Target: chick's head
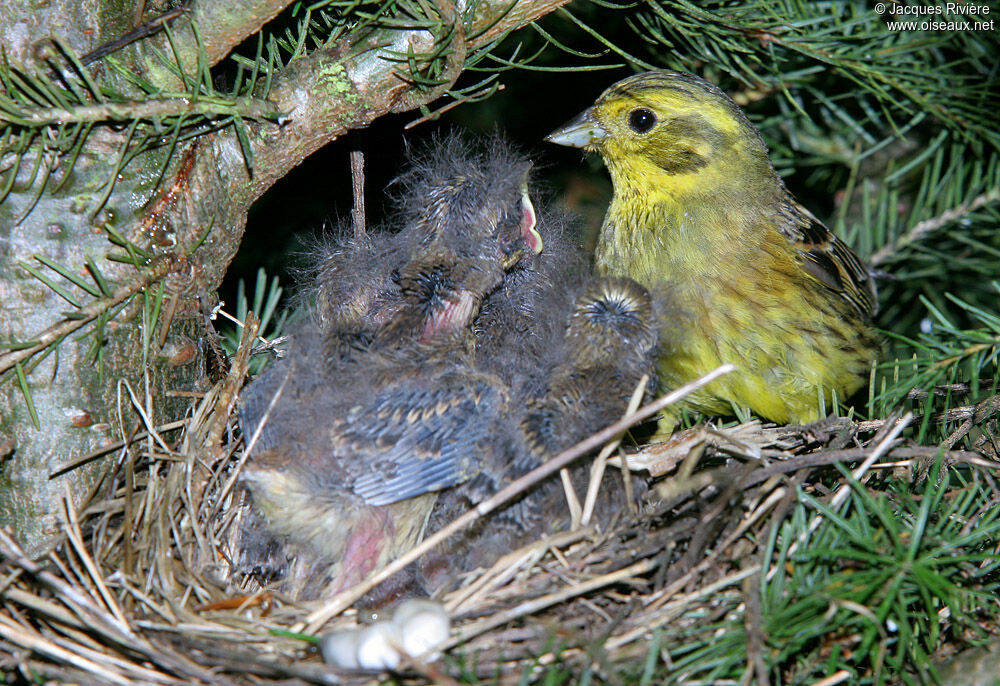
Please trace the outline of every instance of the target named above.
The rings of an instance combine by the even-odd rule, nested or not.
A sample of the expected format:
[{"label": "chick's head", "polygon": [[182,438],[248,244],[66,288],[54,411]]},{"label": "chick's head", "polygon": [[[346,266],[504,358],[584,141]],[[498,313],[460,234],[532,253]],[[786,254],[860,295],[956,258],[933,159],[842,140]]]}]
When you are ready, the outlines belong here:
[{"label": "chick's head", "polygon": [[528,190],[528,176],[532,164],[503,141],[494,140],[482,151],[476,150],[456,136],[435,140],[424,149],[411,154],[412,168],[398,179],[400,204],[407,230],[413,232],[422,246],[441,244],[452,249],[458,257],[498,260],[504,271],[542,250],[542,240],[536,228],[537,218]]},{"label": "chick's head", "polygon": [[596,281],[580,295],[570,317],[566,333],[570,358],[579,366],[587,363],[614,364],[626,359],[642,360],[648,358],[656,345],[658,337],[650,294],[646,289],[631,279],[625,278],[603,278]]},{"label": "chick's head", "polygon": [[472,144],[453,134],[408,151],[408,168],[392,184],[397,211],[389,218],[386,229],[319,247],[316,267],[304,276],[316,286],[309,289],[306,303],[312,306],[316,321],[328,331],[343,359],[374,342],[378,348],[393,347],[404,341],[425,341],[468,329],[485,297],[499,288],[510,271],[531,265],[543,248],[536,213],[528,191],[529,161],[498,137]]}]

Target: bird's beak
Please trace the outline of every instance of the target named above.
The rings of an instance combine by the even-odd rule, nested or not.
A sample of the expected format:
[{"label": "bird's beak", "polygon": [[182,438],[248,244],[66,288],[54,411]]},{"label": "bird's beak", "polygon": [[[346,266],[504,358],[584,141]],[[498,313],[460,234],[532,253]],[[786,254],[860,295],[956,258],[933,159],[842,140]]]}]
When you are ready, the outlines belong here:
[{"label": "bird's beak", "polygon": [[608,136],[608,131],[597,122],[593,115],[592,109],[587,109],[571,121],[547,136],[545,140],[555,144],[579,148],[590,149]]},{"label": "bird's beak", "polygon": [[537,222],[537,217],[526,186],[522,186],[522,211],[521,232],[527,246],[535,254],[541,253],[543,246],[542,238],[536,228]]}]

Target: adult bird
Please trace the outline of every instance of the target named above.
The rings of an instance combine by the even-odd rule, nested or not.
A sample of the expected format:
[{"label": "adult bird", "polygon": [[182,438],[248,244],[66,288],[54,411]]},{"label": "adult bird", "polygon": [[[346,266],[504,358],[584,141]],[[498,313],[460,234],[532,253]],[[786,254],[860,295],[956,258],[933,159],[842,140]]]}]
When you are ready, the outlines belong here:
[{"label": "adult bird", "polygon": [[[834,393],[841,400],[858,389],[878,356],[881,344],[870,323],[877,307],[873,277],[852,250],[792,197],[770,162],[764,139],[738,106],[717,87],[692,74],[656,70],[627,78],[609,87],[590,108],[546,138],[551,142],[601,153],[615,188],[600,234],[595,260],[599,274],[630,276],[657,293],[669,290],[674,305],[672,334],[664,339],[659,366],[661,386],[676,387],[731,361],[739,370],[688,396],[688,403],[707,414],[731,414],[734,406],[747,407],[766,419],[781,423],[816,421],[822,401],[828,407]],[[660,435],[670,432],[677,422],[670,415],[659,424]]]}]

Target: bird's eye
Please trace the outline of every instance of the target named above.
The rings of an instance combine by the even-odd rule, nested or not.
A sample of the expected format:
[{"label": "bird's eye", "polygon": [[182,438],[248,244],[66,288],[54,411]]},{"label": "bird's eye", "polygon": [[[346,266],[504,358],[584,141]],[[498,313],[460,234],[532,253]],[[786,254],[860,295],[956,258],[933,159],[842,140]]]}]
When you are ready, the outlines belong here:
[{"label": "bird's eye", "polygon": [[646,133],[656,124],[656,118],[651,110],[644,108],[639,108],[630,112],[628,120],[631,129],[638,133]]}]

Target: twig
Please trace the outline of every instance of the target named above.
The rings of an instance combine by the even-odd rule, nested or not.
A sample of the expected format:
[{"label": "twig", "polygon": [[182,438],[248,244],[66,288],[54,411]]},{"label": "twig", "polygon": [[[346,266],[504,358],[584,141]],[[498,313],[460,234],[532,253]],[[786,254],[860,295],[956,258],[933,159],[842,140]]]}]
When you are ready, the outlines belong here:
[{"label": "twig", "polygon": [[364,162],[364,155],[362,151],[356,150],[350,153],[350,159],[352,178],[353,199],[354,205],[351,211],[355,239],[363,238],[366,234],[365,189]]},{"label": "twig", "polygon": [[[967,394],[972,391],[973,385],[971,382],[959,382],[950,384],[939,384],[934,386],[930,391],[937,396],[946,396],[950,394]],[[906,397],[912,399],[924,399],[929,395],[929,391],[915,387],[908,392]],[[994,379],[978,379],[978,386],[982,388],[991,388],[994,383]]]},{"label": "twig", "polygon": [[994,188],[968,201],[948,210],[937,216],[918,223],[905,234],[891,243],[884,246],[873,254],[869,259],[869,264],[873,267],[879,265],[893,255],[906,244],[918,241],[928,234],[967,214],[987,205],[1000,201],[1000,188]]},{"label": "twig", "polygon": [[523,603],[506,611],[497,613],[477,623],[464,627],[442,648],[446,649],[469,640],[480,634],[524,616],[529,615],[551,606],[588,593],[594,590],[645,574],[656,568],[659,563],[657,559],[645,559],[624,568],[569,587],[559,591]]},{"label": "twig", "polygon": [[[747,664],[744,676],[743,683],[749,685],[754,679],[759,686],[770,686],[770,681],[764,653],[765,649],[765,634],[763,626],[763,612],[761,596],[761,566],[759,561],[753,566],[757,567],[757,572],[743,579],[743,591],[745,607],[744,618],[744,623],[746,635]],[[759,552],[755,557],[760,557]]]},{"label": "twig", "polygon": [[504,556],[489,569],[479,575],[476,580],[460,589],[448,598],[446,608],[450,614],[457,612],[464,605],[470,605],[514,576],[518,570],[536,562],[544,556],[546,552],[551,551],[559,557],[558,548],[571,545],[594,533],[593,529],[583,528],[560,533],[542,538]]},{"label": "twig", "polygon": [[681,387],[649,404],[630,417],[623,419],[596,433],[519,478],[493,496],[461,516],[385,567],[354,587],[335,596],[317,610],[307,616],[305,627],[295,629],[314,633],[328,620],[341,612],[383,581],[404,568],[428,551],[455,533],[509,501],[529,487],[549,476],[576,459],[601,446],[620,432],[651,417],[694,391],[735,370],[735,365],[725,364],[702,377]]},{"label": "twig", "polygon": [[[765,514],[778,504],[786,493],[782,487],[774,492],[752,512],[747,515],[736,528],[723,541],[715,543],[711,552],[683,576],[679,578],[666,587],[651,595],[647,601],[651,609],[655,609],[669,605],[668,600],[672,594],[684,588],[692,579],[710,566],[730,545],[741,537]],[[761,569],[758,564],[754,569]]]},{"label": "twig", "polygon": [[842,669],[827,677],[813,683],[811,686],[835,686],[851,679],[854,678],[854,674],[847,670]]},{"label": "twig", "polygon": [[0,556],[4,557],[33,576],[49,588],[84,621],[90,620],[111,637],[120,642],[127,645],[136,643],[136,635],[128,628],[108,619],[108,614],[94,606],[92,599],[82,593],[76,586],[61,579],[53,573],[42,568],[39,564],[27,557],[14,538],[5,530],[0,527]]},{"label": "twig", "polygon": [[[254,338],[262,343],[262,347],[254,349],[254,353],[260,352],[264,350],[274,350],[276,345],[282,343],[286,340],[286,336],[279,336],[271,340],[269,340],[260,335],[259,330]],[[221,307],[224,303],[219,302],[220,307],[212,314],[227,319],[236,324],[241,328],[246,328],[245,322],[225,311]]]},{"label": "twig", "polygon": [[[635,517],[638,513],[638,506],[636,502],[633,490],[632,475],[629,469],[622,467],[619,471],[624,487],[624,497],[626,506],[630,517]],[[617,459],[619,465],[627,465],[627,459],[624,451],[619,447]]]},{"label": "twig", "polygon": [[73,504],[69,484],[65,483],[66,492],[63,499],[64,511],[66,518],[63,524],[64,531],[73,549],[83,562],[85,568],[97,588],[99,594],[105,605],[121,628],[122,633],[132,634],[133,632],[122,610],[108,589],[93,559],[86,549],[79,526],[79,522],[75,508]]},{"label": "twig", "polygon": [[[871,453],[852,473],[852,477],[855,481],[860,480],[873,464],[892,447],[892,443],[911,422],[913,417],[912,413],[908,413],[896,422],[888,434],[882,439]],[[850,489],[848,484],[843,484],[832,499],[830,504],[831,508],[837,508],[841,506],[848,496]],[[815,527],[810,525],[810,531],[814,531]]]},{"label": "twig", "polygon": [[[776,475],[799,471],[805,469],[832,464],[836,462],[849,462],[864,458],[868,455],[867,449],[863,448],[823,451],[794,457],[784,462],[777,462],[761,467],[747,475],[740,484],[745,489],[763,482]],[[1000,463],[986,459],[977,453],[969,451],[945,451],[942,456],[948,460],[973,465],[988,469],[1000,469]],[[939,446],[918,446],[916,447],[897,447],[889,450],[887,456],[904,459],[921,458],[938,455],[941,451]]]},{"label": "twig", "polygon": [[169,301],[160,318],[160,328],[159,335],[156,342],[156,350],[158,351],[163,349],[170,330],[170,327],[176,314],[176,310],[179,300],[179,294],[174,292]]},{"label": "twig", "polygon": [[[119,407],[121,402],[121,388],[124,386],[130,398],[133,407],[140,417],[146,428],[146,435],[155,439],[166,454],[171,454],[172,450],[158,434],[147,409],[140,402],[127,379],[120,379],[118,383],[117,391]],[[124,421],[119,424],[124,428]]]},{"label": "twig", "polygon": [[[885,437],[881,439],[865,460],[852,473],[852,480],[856,481],[862,478],[879,458],[890,450],[894,441],[912,420],[912,413],[908,413],[896,421],[892,428]],[[805,530],[800,535],[789,547],[787,555],[790,558],[806,540],[819,526],[824,517],[821,513],[816,513]],[[846,500],[851,491],[851,483],[845,483],[840,486],[831,500],[829,506],[833,510],[838,509]],[[777,567],[773,567],[768,573],[767,580],[771,580],[777,571]]]},{"label": "twig", "polygon": [[[426,92],[419,92],[412,87],[403,93],[401,98],[393,106],[392,111],[399,113],[430,102],[448,92],[463,70],[469,49],[465,31],[464,20],[453,0],[438,0],[435,6],[441,18],[441,24],[448,27],[448,43],[450,54],[439,52],[444,55],[445,65],[437,79],[440,83]],[[397,73],[397,77],[406,82],[410,82],[405,73]],[[439,39],[435,35],[435,43]]]},{"label": "twig", "polygon": [[39,636],[27,633],[0,613],[0,636],[14,644],[46,656],[59,662],[74,666],[100,679],[105,683],[121,684],[125,686],[133,682],[129,679],[75,653],[59,646]]},{"label": "twig", "polygon": [[[591,474],[581,520],[581,524],[585,526],[589,525],[593,514],[608,458],[618,447],[624,432],[619,434],[603,448],[591,467]],[[649,375],[643,375],[633,392],[624,417],[634,414],[638,408],[644,396],[649,379]]]},{"label": "twig", "polygon": [[120,37],[106,43],[94,50],[80,57],[80,63],[85,66],[90,64],[132,43],[160,32],[164,28],[165,24],[184,15],[187,10],[187,2],[183,6],[172,9]]},{"label": "twig", "polygon": [[[149,437],[149,432],[139,432],[127,439],[94,450],[62,466],[56,468],[49,476],[50,480],[90,462],[110,452],[115,451],[129,444]],[[182,428],[187,424],[188,419],[170,422],[156,427],[157,434]]]},{"label": "twig", "polygon": [[[152,98],[146,100],[125,102],[109,102],[85,105],[71,105],[64,107],[39,107],[27,108],[17,111],[17,120],[25,125],[36,127],[83,123],[142,120],[183,116],[204,115],[208,117],[218,117],[238,114],[249,119],[277,119],[282,113],[272,102],[256,98],[247,98],[229,102],[207,98],[195,100],[188,95],[174,97]],[[11,121],[9,115],[0,114],[0,122]]]},{"label": "twig", "polygon": [[221,490],[217,500],[218,506],[222,503],[234,485],[244,465],[250,456],[260,437],[264,428],[269,420],[273,408],[282,394],[286,383],[293,370],[286,370],[286,374],[272,396],[264,413],[248,443],[244,435],[244,451],[239,461],[232,471],[229,478]]},{"label": "twig", "polygon": [[719,591],[738,582],[760,571],[760,565],[752,565],[740,571],[665,604],[643,622],[641,626],[636,627],[625,633],[614,637],[607,641],[604,646],[605,650],[611,651],[634,641],[648,634],[653,630],[669,621],[683,608],[693,601],[706,597],[714,596]]},{"label": "twig", "polygon": [[[402,129],[409,130],[419,125],[437,118],[448,111],[460,105],[470,101],[475,101],[490,94],[492,86],[470,94],[465,95],[441,107],[406,124]],[[505,84],[498,84],[495,90],[497,92],[505,90]]]},{"label": "twig", "polygon": [[259,332],[260,320],[253,312],[248,312],[242,334],[240,343],[229,371],[221,386],[216,401],[221,411],[216,411],[210,422],[205,438],[205,446],[210,450],[215,450],[220,444],[237,396],[247,373],[252,346],[252,342]]},{"label": "twig", "polygon": [[81,328],[102,314],[169,274],[175,265],[174,260],[164,259],[148,268],[130,282],[120,287],[109,297],[96,299],[75,311],[73,319],[65,319],[49,328],[33,339],[38,342],[30,347],[11,351],[0,356],[0,373],[6,372],[20,362],[30,358],[39,352]]},{"label": "twig", "polygon": [[583,509],[575,490],[568,468],[562,468],[559,473],[570,514],[570,529],[578,529],[581,525],[582,513]]}]

